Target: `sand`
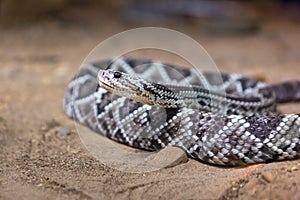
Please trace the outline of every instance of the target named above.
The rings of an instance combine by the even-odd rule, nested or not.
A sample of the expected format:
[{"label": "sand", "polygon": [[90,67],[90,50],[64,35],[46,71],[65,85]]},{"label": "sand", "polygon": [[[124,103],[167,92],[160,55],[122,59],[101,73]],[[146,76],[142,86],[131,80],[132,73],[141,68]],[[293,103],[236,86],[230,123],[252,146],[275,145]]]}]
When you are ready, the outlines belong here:
[{"label": "sand", "polygon": [[[84,10],[75,9],[64,13],[63,18],[52,18],[8,28],[1,28],[0,33],[0,144],[0,199],[7,199],[197,199],[300,199],[300,161],[298,160],[260,164],[243,167],[228,168],[213,166],[190,159],[185,163],[172,167],[146,173],[130,173],[116,170],[101,163],[88,152],[77,134],[74,122],[66,116],[62,108],[62,99],[69,80],[74,76],[83,60],[96,45],[112,35],[136,26],[124,22],[121,16],[109,11],[98,12],[91,7]],[[276,17],[265,16],[261,20],[261,30],[254,34],[238,35],[209,34],[202,30],[199,24],[170,23],[163,26],[183,32],[201,43],[211,56],[221,71],[238,73],[250,76],[262,77],[269,83],[295,79],[299,79],[300,69],[299,65],[300,57],[300,23],[286,16]],[[279,106],[282,113],[299,112],[299,104]],[[138,52],[139,56],[149,56],[142,52]]]}]

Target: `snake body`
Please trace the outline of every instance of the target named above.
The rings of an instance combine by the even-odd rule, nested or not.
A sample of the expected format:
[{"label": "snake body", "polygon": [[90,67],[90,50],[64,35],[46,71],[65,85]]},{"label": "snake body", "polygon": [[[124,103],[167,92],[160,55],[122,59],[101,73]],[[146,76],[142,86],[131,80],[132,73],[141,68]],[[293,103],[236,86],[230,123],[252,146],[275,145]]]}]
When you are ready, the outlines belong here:
[{"label": "snake body", "polygon": [[221,74],[220,79],[216,73],[198,73],[192,69],[184,69],[157,61],[128,58],[118,58],[97,63],[84,65],[76,76],[69,84],[64,99],[64,109],[67,115],[80,123],[101,134],[111,139],[129,146],[152,151],[161,149],[168,146],[177,146],[186,151],[189,156],[201,161],[215,164],[232,166],[297,158],[300,154],[300,114],[289,114],[281,115],[276,112],[276,103],[283,102],[300,101],[300,82],[297,81],[268,86],[263,83],[235,74]]}]

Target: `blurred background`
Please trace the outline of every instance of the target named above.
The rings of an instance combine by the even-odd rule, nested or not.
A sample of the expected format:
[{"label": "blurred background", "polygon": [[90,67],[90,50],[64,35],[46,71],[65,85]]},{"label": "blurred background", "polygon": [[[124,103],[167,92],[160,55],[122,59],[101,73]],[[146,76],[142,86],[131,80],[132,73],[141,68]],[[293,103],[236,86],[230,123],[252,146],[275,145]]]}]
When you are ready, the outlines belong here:
[{"label": "blurred background", "polygon": [[[84,20],[92,21],[91,17],[101,16],[105,13],[110,13],[117,19],[122,19],[124,23],[136,23],[146,25],[155,25],[176,22],[180,21],[189,24],[198,23],[205,24],[209,21],[212,29],[223,29],[217,31],[237,31],[242,29],[258,27],[260,22],[255,21],[261,19],[261,12],[270,14],[272,13],[276,15],[288,14],[295,20],[299,20],[300,11],[299,0],[237,0],[233,1],[219,0],[135,0],[125,1],[117,0],[113,1],[81,0],[43,0],[39,1],[33,0],[26,0],[22,1],[14,0],[0,0],[0,20],[2,26],[11,26],[20,25],[24,23],[29,23],[53,20],[59,21],[63,23],[69,24]],[[106,19],[99,18],[98,21],[102,21]],[[242,27],[241,22],[244,22]],[[231,21],[236,23],[229,23]],[[86,16],[80,15],[80,13]]]},{"label": "blurred background", "polygon": [[168,28],[183,32],[199,42],[211,55],[218,66],[225,66],[224,70],[231,71],[245,67],[257,67],[256,71],[271,66],[289,66],[293,60],[300,58],[298,51],[300,15],[300,2],[296,0],[247,0],[236,1],[214,0],[135,0],[127,1],[117,0],[113,1],[79,0],[25,0],[21,1],[15,0],[0,0],[0,32],[1,36],[0,53],[1,62],[7,61],[11,63],[25,65],[28,61],[32,65],[47,64],[54,65],[59,63],[74,68],[79,66],[81,62],[92,48],[100,42],[113,35],[131,28],[147,26],[156,26]]}]

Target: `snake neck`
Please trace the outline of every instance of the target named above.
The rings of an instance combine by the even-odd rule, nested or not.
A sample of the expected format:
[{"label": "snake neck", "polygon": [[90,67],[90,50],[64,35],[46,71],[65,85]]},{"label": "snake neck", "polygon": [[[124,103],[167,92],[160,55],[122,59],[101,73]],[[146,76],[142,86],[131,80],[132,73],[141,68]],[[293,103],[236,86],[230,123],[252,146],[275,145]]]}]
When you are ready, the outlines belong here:
[{"label": "snake neck", "polygon": [[139,95],[133,95],[136,97],[133,100],[141,103],[150,105],[155,106],[167,108],[187,108],[210,112],[223,114],[248,115],[253,115],[253,113],[260,114],[266,114],[274,110],[274,99],[268,99],[267,101],[261,97],[250,97],[244,98],[231,95],[224,93],[217,92],[211,91],[200,86],[189,86],[171,85],[159,83],[149,82],[143,82],[142,86],[139,90]]}]

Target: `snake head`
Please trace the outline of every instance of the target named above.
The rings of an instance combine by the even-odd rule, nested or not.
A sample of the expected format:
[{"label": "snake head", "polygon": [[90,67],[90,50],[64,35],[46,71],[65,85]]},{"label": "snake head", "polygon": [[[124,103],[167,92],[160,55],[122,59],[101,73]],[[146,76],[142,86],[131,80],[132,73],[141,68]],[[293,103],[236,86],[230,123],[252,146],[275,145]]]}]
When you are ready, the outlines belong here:
[{"label": "snake head", "polygon": [[171,97],[174,101],[178,97],[174,95],[173,91],[167,87],[161,84],[152,82],[141,78],[137,76],[133,76],[125,73],[109,69],[107,70],[99,70],[98,75],[98,79],[100,87],[116,95],[122,96],[141,103],[161,107],[177,107],[177,105],[171,103]]},{"label": "snake head", "polygon": [[109,69],[105,70],[99,70],[98,75],[98,79],[100,87],[112,93],[117,95],[126,97],[133,100],[143,103],[148,103],[143,100],[143,96],[141,88],[143,88],[143,80],[138,77],[127,74],[122,72]]}]

